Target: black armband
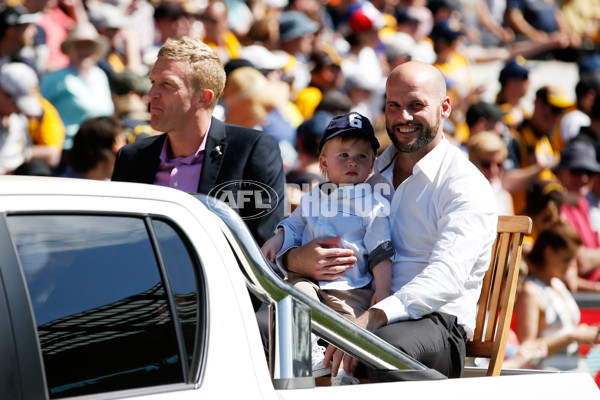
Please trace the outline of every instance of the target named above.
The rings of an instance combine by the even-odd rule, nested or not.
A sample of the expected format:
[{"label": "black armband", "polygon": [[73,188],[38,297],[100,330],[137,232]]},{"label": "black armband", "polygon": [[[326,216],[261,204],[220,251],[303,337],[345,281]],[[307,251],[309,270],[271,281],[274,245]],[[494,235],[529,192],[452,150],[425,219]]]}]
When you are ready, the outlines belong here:
[{"label": "black armband", "polygon": [[383,260],[390,259],[394,256],[395,252],[392,244],[390,240],[389,240],[382,243],[373,250],[368,256],[368,268],[371,273],[374,267]]}]

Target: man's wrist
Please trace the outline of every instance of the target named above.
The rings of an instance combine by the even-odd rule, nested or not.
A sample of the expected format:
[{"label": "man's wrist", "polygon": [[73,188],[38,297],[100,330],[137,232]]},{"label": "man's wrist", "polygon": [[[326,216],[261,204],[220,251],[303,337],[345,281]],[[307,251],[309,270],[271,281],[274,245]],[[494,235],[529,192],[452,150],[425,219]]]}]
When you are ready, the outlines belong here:
[{"label": "man's wrist", "polygon": [[383,326],[387,325],[388,320],[386,315],[384,311],[376,308],[372,308],[368,310],[369,316],[368,321],[366,329],[372,332]]}]

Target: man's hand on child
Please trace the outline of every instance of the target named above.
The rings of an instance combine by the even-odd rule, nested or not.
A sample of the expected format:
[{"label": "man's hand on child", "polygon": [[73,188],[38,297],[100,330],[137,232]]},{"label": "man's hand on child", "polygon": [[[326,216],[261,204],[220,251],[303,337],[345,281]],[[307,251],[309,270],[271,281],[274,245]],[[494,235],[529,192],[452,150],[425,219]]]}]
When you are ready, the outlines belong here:
[{"label": "man's hand on child", "polygon": [[286,264],[287,269],[318,281],[320,280],[325,281],[335,280],[343,275],[347,269],[353,268],[357,260],[352,250],[338,247],[340,236],[331,238],[314,239],[310,242],[300,247],[292,249],[287,253]]}]

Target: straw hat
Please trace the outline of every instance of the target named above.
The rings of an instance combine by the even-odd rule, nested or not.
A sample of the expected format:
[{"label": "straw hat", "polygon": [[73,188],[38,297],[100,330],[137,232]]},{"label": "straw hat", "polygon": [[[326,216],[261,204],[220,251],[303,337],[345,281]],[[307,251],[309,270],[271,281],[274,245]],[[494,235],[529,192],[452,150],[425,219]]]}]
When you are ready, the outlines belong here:
[{"label": "straw hat", "polygon": [[285,103],[289,97],[289,87],[286,83],[282,82],[269,81],[262,73],[255,68],[246,66],[237,69],[228,76],[222,99],[228,104],[245,100],[250,100],[253,102],[259,103],[266,107],[271,108],[276,107]]},{"label": "straw hat", "polygon": [[110,48],[110,41],[104,36],[100,35],[92,24],[88,23],[82,23],[74,27],[69,33],[65,41],[61,45],[61,50],[64,54],[68,54],[72,45],[76,42],[92,42],[96,47],[96,53],[99,59],[105,56]]},{"label": "straw hat", "polygon": [[222,97],[227,110],[225,122],[253,128],[257,126],[262,126],[266,121],[267,116],[270,111],[285,104],[289,98],[289,87],[287,83],[279,81],[277,82],[268,80],[263,74],[254,67],[245,66],[236,69],[228,76]]}]

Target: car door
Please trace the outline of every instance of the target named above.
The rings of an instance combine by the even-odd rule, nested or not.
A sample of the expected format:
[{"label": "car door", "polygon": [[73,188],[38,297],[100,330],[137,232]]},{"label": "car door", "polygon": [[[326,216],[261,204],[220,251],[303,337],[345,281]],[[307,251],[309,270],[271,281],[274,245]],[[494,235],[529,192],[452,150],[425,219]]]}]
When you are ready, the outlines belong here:
[{"label": "car door", "polygon": [[[139,392],[164,392],[166,387],[193,389],[202,365],[206,318],[204,281],[200,261],[176,223],[165,217],[131,213],[40,212],[28,213],[5,214],[0,223],[0,241],[5,251],[0,257],[0,270],[4,283],[0,291],[9,288],[7,307],[0,299],[0,315],[12,315],[13,330],[4,329],[7,343],[16,343],[11,352],[32,368],[14,368],[18,389],[7,398],[60,398],[123,391],[129,396]],[[38,345],[41,356],[34,351]]]}]

